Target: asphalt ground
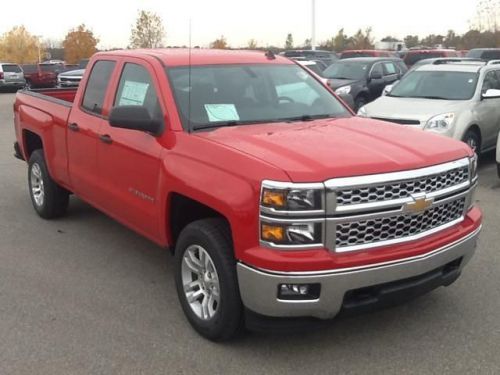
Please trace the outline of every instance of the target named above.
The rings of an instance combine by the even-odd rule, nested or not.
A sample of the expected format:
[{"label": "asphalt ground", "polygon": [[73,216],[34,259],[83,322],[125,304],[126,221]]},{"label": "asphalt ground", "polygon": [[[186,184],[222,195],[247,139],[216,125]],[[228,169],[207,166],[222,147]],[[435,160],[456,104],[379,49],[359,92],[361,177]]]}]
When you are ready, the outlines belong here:
[{"label": "asphalt ground", "polygon": [[314,329],[304,333],[275,334],[247,333],[233,342],[216,344],[203,339],[192,330],[182,313],[174,287],[172,260],[169,253],[146,240],[76,198],[72,198],[68,217],[54,221],[43,221],[34,212],[28,195],[26,164],[13,158],[14,134],[12,116],[13,94],[2,93],[0,97],[0,374],[251,374],[500,374],[500,181],[497,177],[493,153],[482,158],[477,198],[484,211],[484,227],[477,252],[458,281],[404,305],[366,315],[333,321],[321,330]]}]

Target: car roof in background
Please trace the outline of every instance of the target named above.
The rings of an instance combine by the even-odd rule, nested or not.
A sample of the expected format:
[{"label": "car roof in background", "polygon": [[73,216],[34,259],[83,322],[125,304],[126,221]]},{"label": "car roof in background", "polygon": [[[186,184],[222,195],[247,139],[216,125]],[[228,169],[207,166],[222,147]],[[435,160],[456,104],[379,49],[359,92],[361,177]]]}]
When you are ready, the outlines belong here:
[{"label": "car roof in background", "polygon": [[335,63],[356,62],[362,62],[369,63],[381,61],[403,61],[403,60],[397,57],[387,56],[389,57],[360,57],[348,58],[337,61]]}]

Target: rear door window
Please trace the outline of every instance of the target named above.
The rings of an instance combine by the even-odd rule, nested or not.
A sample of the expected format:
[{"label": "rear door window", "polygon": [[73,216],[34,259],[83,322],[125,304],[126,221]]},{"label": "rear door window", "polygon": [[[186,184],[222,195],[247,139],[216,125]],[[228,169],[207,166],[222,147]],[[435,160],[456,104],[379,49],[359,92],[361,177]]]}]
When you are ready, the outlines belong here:
[{"label": "rear door window", "polygon": [[384,72],[384,76],[393,75],[398,74],[398,68],[391,62],[384,62],[383,64]]},{"label": "rear door window", "polygon": [[116,64],[114,61],[102,60],[96,62],[93,67],[89,78],[87,84],[82,104],[82,107],[87,110],[96,114],[101,115],[102,113],[103,106],[106,93],[110,79]]}]

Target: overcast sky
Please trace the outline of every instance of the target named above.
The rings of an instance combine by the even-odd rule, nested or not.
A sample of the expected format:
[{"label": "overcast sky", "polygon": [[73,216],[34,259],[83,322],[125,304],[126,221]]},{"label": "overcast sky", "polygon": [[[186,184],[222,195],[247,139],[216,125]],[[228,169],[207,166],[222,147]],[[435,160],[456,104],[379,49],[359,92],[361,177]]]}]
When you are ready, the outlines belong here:
[{"label": "overcast sky", "polygon": [[[83,22],[93,30],[100,40],[99,48],[127,47],[131,26],[134,22],[139,8],[153,11],[162,16],[167,34],[166,45],[188,45],[189,20],[192,20],[192,44],[204,46],[223,34],[232,47],[245,46],[250,38],[255,38],[260,45],[283,45],[287,34],[292,32],[296,45],[310,37],[311,23],[311,0],[182,0],[178,1],[158,0],[122,0],[118,1],[88,0],[81,2],[42,0],[26,0],[18,7],[13,7],[12,11],[2,12],[0,26],[0,34],[17,25],[24,24],[31,33],[48,38],[62,40],[69,29]],[[477,0],[460,1],[456,0],[371,0],[359,1],[317,0],[317,40],[321,41],[334,35],[342,27],[351,35],[359,28],[372,27],[377,39],[390,35],[402,37],[408,34],[426,35],[431,33],[444,34],[451,28],[460,33],[467,30],[470,21],[474,15]]]}]

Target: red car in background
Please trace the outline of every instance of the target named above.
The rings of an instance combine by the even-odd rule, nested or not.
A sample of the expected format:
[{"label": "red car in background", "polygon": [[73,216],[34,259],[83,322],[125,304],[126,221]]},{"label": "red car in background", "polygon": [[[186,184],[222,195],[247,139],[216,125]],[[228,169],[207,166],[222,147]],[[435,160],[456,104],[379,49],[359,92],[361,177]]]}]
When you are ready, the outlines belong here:
[{"label": "red car in background", "polygon": [[57,76],[60,72],[64,70],[64,65],[59,64],[45,63],[40,64],[22,65],[27,87],[34,88],[34,87],[41,88],[46,88],[55,87],[57,83]]},{"label": "red car in background", "polygon": [[425,59],[435,58],[456,57],[462,57],[456,50],[448,49],[424,49],[420,50],[409,50],[404,58],[405,63],[409,68],[419,61]]},{"label": "red car in background", "polygon": [[352,58],[363,57],[398,57],[393,52],[385,50],[346,50],[341,53],[340,59]]}]

